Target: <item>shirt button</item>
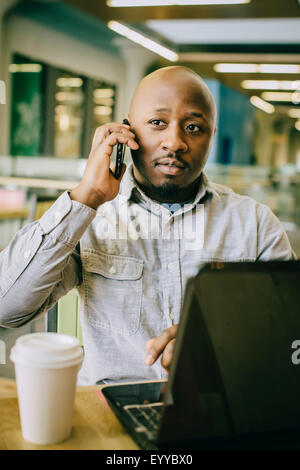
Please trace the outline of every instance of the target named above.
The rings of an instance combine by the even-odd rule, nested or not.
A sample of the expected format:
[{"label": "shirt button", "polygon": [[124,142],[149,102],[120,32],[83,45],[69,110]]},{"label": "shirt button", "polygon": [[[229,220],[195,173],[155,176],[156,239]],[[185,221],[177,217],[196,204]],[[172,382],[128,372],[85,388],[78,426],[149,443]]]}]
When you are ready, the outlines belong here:
[{"label": "shirt button", "polygon": [[168,269],[168,271],[173,272],[176,270],[176,264],[174,263],[169,263],[167,267]]},{"label": "shirt button", "polygon": [[29,258],[31,253],[30,250],[27,250],[25,251],[23,257],[24,255],[24,259],[28,259]]},{"label": "shirt button", "polygon": [[113,266],[111,266],[109,271],[111,274],[115,274],[116,272],[116,268]]}]

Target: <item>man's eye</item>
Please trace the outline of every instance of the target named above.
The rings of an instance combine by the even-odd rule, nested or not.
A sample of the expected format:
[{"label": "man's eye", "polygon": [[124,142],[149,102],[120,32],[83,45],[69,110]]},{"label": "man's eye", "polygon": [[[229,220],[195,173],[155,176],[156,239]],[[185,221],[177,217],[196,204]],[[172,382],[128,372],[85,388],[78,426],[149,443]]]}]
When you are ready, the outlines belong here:
[{"label": "man's eye", "polygon": [[189,124],[187,127],[188,130],[192,132],[198,132],[203,130],[200,126],[193,124]]},{"label": "man's eye", "polygon": [[155,124],[153,125],[158,126],[163,124],[165,123],[161,120],[157,119],[154,120],[153,121],[152,119],[151,124]]}]

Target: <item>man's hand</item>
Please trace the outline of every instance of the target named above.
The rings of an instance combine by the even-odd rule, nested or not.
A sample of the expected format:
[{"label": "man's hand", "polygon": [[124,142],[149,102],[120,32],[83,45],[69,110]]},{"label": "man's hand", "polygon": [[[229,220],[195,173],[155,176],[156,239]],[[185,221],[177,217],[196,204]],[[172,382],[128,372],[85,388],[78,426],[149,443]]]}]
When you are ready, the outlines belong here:
[{"label": "man's hand", "polygon": [[71,199],[75,200],[95,209],[100,205],[107,201],[114,199],[119,191],[120,182],[127,166],[124,163],[120,179],[116,179],[113,173],[110,169],[110,158],[112,154],[114,146],[120,143],[128,145],[132,150],[137,150],[139,146],[135,140],[135,135],[130,130],[130,126],[118,123],[109,123],[97,128],[94,136],[91,150],[83,176],[78,186],[71,191],[70,195]]},{"label": "man's hand", "polygon": [[145,359],[145,363],[148,365],[153,365],[161,354],[161,364],[167,373],[170,367],[173,354],[173,350],[175,345],[175,339],[178,327],[178,325],[174,325],[164,330],[157,338],[152,338],[147,341],[146,345],[147,353]]}]

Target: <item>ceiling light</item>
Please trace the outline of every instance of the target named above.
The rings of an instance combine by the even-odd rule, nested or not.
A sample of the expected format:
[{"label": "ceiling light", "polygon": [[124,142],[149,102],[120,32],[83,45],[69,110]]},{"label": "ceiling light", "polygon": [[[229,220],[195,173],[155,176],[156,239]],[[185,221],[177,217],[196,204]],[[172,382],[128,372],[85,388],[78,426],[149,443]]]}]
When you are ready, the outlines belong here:
[{"label": "ceiling light", "polygon": [[268,101],[277,101],[288,102],[292,102],[296,101],[296,97],[297,93],[285,92],[265,92],[261,94],[262,98]]},{"label": "ceiling light", "polygon": [[219,63],[214,65],[214,69],[216,72],[223,73],[257,73],[257,66],[256,64],[236,63]]},{"label": "ceiling light", "polygon": [[94,113],[97,115],[111,115],[112,113],[112,108],[108,106],[98,106],[94,107]]},{"label": "ceiling light", "polygon": [[68,131],[70,127],[70,116],[67,114],[63,114],[59,116],[58,125],[59,123],[59,129],[62,131]]},{"label": "ceiling light", "polygon": [[289,109],[288,114],[290,117],[300,119],[300,109]]},{"label": "ceiling light", "polygon": [[281,90],[300,90],[300,81],[290,81],[268,80],[245,80],[241,82],[241,84],[242,88],[246,89],[250,89]]},{"label": "ceiling light", "polygon": [[299,132],[300,130],[300,120],[299,120],[295,122],[295,127]]},{"label": "ceiling light", "polygon": [[193,6],[202,5],[216,5],[245,4],[250,3],[251,0],[107,0],[107,5],[110,7],[136,7],[159,6],[180,6],[195,5]]},{"label": "ceiling light", "polygon": [[76,105],[81,103],[83,99],[83,97],[82,93],[78,91],[60,91],[55,94],[56,101],[61,102],[67,102],[68,104],[72,103],[70,104]]},{"label": "ceiling light", "polygon": [[56,85],[59,87],[81,87],[83,83],[83,81],[81,78],[73,77],[61,77],[56,80]]},{"label": "ceiling light", "polygon": [[56,106],[55,107],[55,113],[58,114],[66,114],[67,108],[65,105],[58,105]]},{"label": "ceiling light", "polygon": [[27,63],[25,64],[10,64],[8,68],[9,72],[14,73],[18,72],[27,73],[37,73],[42,71],[42,66],[41,64]]},{"label": "ceiling light", "polygon": [[114,104],[114,99],[112,98],[94,98],[94,103],[98,105],[113,106]]},{"label": "ceiling light", "polygon": [[93,93],[94,98],[98,99],[103,98],[110,98],[114,96],[114,90],[110,88],[100,88],[94,90]]},{"label": "ceiling light", "polygon": [[108,27],[119,34],[138,44],[165,58],[170,61],[174,62],[178,60],[179,57],[178,54],[143,35],[128,27],[118,22],[114,21],[108,21]]},{"label": "ceiling light", "polygon": [[259,67],[259,72],[262,73],[273,73],[296,74],[300,72],[300,65],[294,64],[261,64],[257,67]]},{"label": "ceiling light", "polygon": [[261,64],[239,63],[219,63],[214,65],[214,70],[220,73],[273,73],[296,74],[300,73],[300,65],[294,64]]},{"label": "ceiling light", "polygon": [[251,104],[252,104],[258,108],[269,114],[273,113],[275,109],[273,105],[265,101],[257,96],[252,96],[250,99]]},{"label": "ceiling light", "polygon": [[68,101],[73,100],[76,95],[72,92],[57,92],[55,96],[57,101]]}]

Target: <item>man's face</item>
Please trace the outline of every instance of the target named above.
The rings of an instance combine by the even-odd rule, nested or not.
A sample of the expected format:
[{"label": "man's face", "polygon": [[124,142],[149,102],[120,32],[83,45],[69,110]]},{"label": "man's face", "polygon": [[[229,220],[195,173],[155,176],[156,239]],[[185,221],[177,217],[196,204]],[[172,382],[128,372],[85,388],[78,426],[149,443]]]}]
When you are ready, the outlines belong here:
[{"label": "man's face", "polygon": [[138,94],[129,116],[129,122],[139,144],[139,149],[132,152],[135,179],[146,189],[150,188],[150,192],[156,194],[158,200],[175,199],[176,193],[184,195],[184,190],[199,178],[208,157],[210,146],[215,130],[214,124],[215,118],[205,91],[196,79],[180,74],[180,75],[156,80],[145,85]]}]

